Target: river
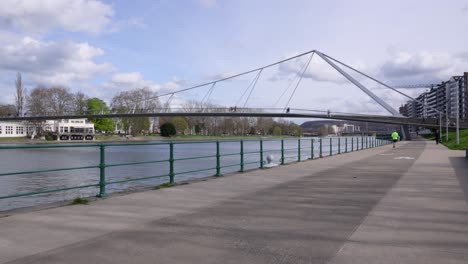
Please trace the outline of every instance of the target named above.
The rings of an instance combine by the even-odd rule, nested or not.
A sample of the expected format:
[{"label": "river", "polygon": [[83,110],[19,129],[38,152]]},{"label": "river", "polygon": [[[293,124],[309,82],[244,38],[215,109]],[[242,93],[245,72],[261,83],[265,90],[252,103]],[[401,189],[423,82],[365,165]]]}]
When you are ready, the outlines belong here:
[{"label": "river", "polygon": [[[100,157],[99,147],[84,147],[72,148],[65,146],[61,148],[0,149],[0,173],[7,173],[23,171],[42,170],[98,165]],[[0,176],[0,197],[16,194],[95,184],[99,183],[99,168],[86,169],[4,176]],[[169,144],[155,145],[107,146],[105,154],[106,164],[152,161],[169,159]],[[98,187],[79,189],[14,198],[0,199],[0,211],[72,199],[78,197],[94,196],[99,192]],[[158,175],[165,175],[169,173],[169,161],[160,163],[133,165],[106,168],[106,182]],[[216,167],[216,157],[174,161],[175,181],[177,182],[210,176],[216,173],[216,169],[177,175],[178,173]],[[202,143],[180,142],[174,145],[174,159],[216,155],[216,141],[206,141]],[[236,165],[230,167],[222,168],[221,173],[225,174],[240,171],[240,141],[220,142],[220,155],[233,154],[221,157],[220,162],[222,166]],[[107,185],[107,193],[130,191],[147,186],[154,186],[168,181],[168,177]],[[279,164],[281,159],[281,140],[263,140],[263,152],[264,162],[269,155],[273,157],[273,163]],[[298,161],[298,149],[299,139],[286,138],[284,142],[285,163]],[[260,153],[250,153],[244,155],[245,169],[254,169],[260,167]],[[311,157],[311,138],[300,138],[301,160],[305,160]],[[260,148],[260,141],[244,141],[244,152],[258,152]],[[330,139],[324,137],[322,147],[324,156],[328,156],[330,152]],[[338,153],[338,138],[332,138],[332,151],[333,155]],[[314,157],[319,157],[319,140],[314,138]],[[345,151],[344,137],[340,140],[341,153]],[[351,137],[348,137],[347,151],[351,151]],[[353,148],[356,149],[356,136]]]}]

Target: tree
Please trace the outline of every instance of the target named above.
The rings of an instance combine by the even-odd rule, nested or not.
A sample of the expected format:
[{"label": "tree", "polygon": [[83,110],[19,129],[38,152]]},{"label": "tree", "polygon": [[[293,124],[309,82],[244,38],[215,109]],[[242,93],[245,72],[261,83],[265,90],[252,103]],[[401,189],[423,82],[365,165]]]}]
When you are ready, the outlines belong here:
[{"label": "tree", "polygon": [[[89,114],[106,114],[110,113],[110,111],[105,102],[98,98],[91,98],[86,101],[86,105]],[[90,121],[94,123],[95,127],[96,130],[103,131],[113,131],[114,129],[114,123],[112,119],[110,118],[100,118],[96,119],[90,119]]]},{"label": "tree", "polygon": [[282,135],[282,131],[281,127],[277,126],[276,125],[273,129],[273,135],[276,136],[280,136]]},{"label": "tree", "polygon": [[171,122],[167,122],[162,125],[161,125],[160,129],[161,133],[161,136],[165,137],[169,137],[175,135],[176,135],[176,129],[174,125],[175,124],[169,123]]},{"label": "tree", "polygon": [[15,104],[16,112],[17,116],[23,116],[24,114],[24,104],[26,91],[23,86],[21,72],[20,74],[18,71],[17,76],[15,83],[16,87]]},{"label": "tree", "polygon": [[172,123],[175,127],[177,134],[185,134],[185,132],[188,128],[188,124],[184,117],[175,117],[173,118],[172,119]]},{"label": "tree", "polygon": [[[159,101],[155,93],[150,90],[150,89],[146,87],[144,88],[128,91],[124,91],[120,93],[113,97],[112,101],[111,106],[114,111],[118,113],[142,113],[155,112],[159,107]],[[130,130],[133,135],[135,135],[149,130],[150,124],[148,117],[139,117],[137,118],[121,118],[120,123],[123,127],[127,134]]]},{"label": "tree", "polygon": [[0,116],[9,116],[13,115],[16,111],[16,107],[13,105],[0,105]]},{"label": "tree", "polygon": [[69,112],[73,111],[73,104],[74,98],[73,94],[69,92],[69,89],[65,87],[57,86],[49,88],[42,86],[38,86],[32,90],[30,94],[27,98],[27,102],[28,110],[34,115],[57,114],[65,114]]},{"label": "tree", "polygon": [[88,96],[87,96],[83,93],[80,91],[74,94],[73,108],[73,112],[74,110],[75,114],[84,114],[88,112],[88,104],[87,106],[88,100]]}]

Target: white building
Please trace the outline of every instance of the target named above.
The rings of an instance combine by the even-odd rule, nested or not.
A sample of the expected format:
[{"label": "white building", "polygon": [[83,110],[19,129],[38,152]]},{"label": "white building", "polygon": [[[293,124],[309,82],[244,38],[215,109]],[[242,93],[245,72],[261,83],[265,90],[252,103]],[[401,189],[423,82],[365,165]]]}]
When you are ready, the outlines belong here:
[{"label": "white building", "polygon": [[28,124],[23,122],[19,122],[7,121],[9,122],[4,121],[0,121],[0,137],[26,137],[28,132],[32,133],[33,126],[28,126]]},{"label": "white building", "polygon": [[360,131],[360,127],[356,125],[348,124],[344,124],[342,129],[342,133],[353,133],[358,132]]},{"label": "white building", "polygon": [[44,131],[49,132],[57,136],[57,140],[90,140],[94,139],[94,124],[87,119],[83,118],[84,119],[71,119],[51,120],[47,120],[44,126]]},{"label": "white building", "polygon": [[[44,132],[56,135],[59,140],[75,140],[94,139],[94,124],[86,119],[63,119],[61,120],[48,120],[40,126]],[[18,122],[10,121],[0,122],[0,137],[24,137],[32,135],[39,131],[39,128],[35,128],[31,123],[25,122]]]}]

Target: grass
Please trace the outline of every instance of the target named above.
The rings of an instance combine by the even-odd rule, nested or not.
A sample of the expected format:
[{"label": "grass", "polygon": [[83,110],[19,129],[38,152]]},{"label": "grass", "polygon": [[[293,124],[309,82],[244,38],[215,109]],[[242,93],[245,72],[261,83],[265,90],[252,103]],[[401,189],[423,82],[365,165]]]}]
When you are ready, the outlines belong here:
[{"label": "grass", "polygon": [[103,134],[105,135],[95,135],[96,139],[99,140],[117,139],[121,137],[118,135],[107,135]]},{"label": "grass", "polygon": [[75,198],[70,204],[73,205],[82,204],[80,205],[85,205],[89,203],[90,202],[86,199],[78,197],[79,198]]},{"label": "grass", "polygon": [[0,141],[3,140],[20,140],[29,139],[26,137],[0,137]]},{"label": "grass", "polygon": [[162,189],[167,188],[173,187],[174,185],[175,184],[167,183],[163,183],[165,184],[158,185],[154,187],[154,190]]},{"label": "grass", "polygon": [[[463,150],[467,148],[468,148],[468,129],[458,131],[460,132],[459,140],[459,145],[456,144],[456,132],[454,131],[449,131],[448,135],[449,139],[450,140],[446,141],[446,133],[442,131],[442,144],[453,150]],[[433,140],[435,140],[434,136],[435,135],[432,134],[428,135],[423,135],[426,139]]]}]

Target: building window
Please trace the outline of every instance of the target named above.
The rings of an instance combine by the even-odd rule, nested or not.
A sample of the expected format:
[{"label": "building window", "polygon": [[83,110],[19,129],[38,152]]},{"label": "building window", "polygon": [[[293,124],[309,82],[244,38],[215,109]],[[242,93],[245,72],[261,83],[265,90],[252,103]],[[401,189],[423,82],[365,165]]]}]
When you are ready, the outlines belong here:
[{"label": "building window", "polygon": [[2,126],[0,126],[0,134],[2,134]]},{"label": "building window", "polygon": [[68,127],[64,127],[64,133],[68,133],[69,132],[69,128]]},{"label": "building window", "polygon": [[5,129],[5,134],[13,134],[13,126],[6,126]]},{"label": "building window", "polygon": [[20,135],[24,134],[24,127],[22,126],[17,126],[16,129],[16,134]]}]

